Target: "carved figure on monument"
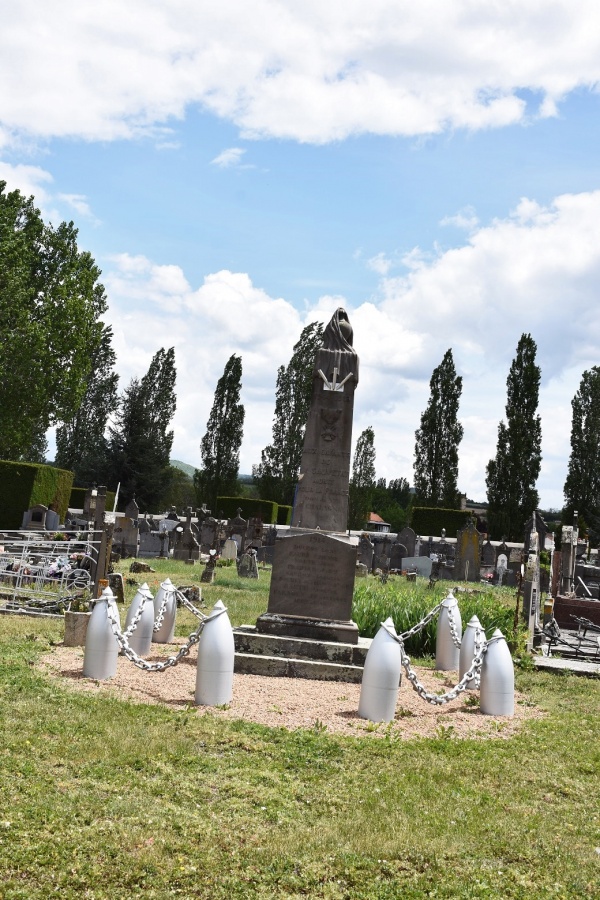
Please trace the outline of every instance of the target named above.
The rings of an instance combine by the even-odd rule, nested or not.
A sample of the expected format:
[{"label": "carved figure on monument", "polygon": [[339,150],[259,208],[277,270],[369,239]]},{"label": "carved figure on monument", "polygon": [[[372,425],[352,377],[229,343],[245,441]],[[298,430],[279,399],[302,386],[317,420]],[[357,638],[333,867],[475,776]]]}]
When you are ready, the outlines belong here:
[{"label": "carved figure on monument", "polygon": [[345,310],[339,308],[324,331],[322,347],[317,351],[313,373],[313,391],[307,424],[297,492],[292,521],[293,526],[332,532],[345,532],[347,524],[354,391],[358,382],[358,357],[353,347],[353,332]]}]

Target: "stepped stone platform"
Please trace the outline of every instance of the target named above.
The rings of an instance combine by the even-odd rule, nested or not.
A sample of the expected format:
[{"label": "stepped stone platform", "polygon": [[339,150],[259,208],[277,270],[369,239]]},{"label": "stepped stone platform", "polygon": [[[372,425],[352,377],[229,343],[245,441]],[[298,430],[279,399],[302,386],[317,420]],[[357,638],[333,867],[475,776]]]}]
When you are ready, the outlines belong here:
[{"label": "stepped stone platform", "polygon": [[243,625],[233,629],[235,645],[235,673],[254,674],[279,677],[302,678],[331,681],[361,683],[364,663],[372,639],[358,638],[357,644],[324,641],[315,639],[281,636],[257,632],[255,626]]}]

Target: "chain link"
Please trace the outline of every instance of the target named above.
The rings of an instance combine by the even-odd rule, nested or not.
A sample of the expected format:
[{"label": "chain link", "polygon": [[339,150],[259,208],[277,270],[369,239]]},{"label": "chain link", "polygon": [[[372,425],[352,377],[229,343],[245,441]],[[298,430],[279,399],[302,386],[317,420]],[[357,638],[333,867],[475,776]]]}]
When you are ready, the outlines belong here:
[{"label": "chain link", "polygon": [[112,603],[107,602],[107,612],[113,633],[122,651],[123,655],[139,668],[151,672],[159,672],[178,664],[181,659],[190,652],[191,648],[198,643],[205,624],[228,611],[225,607],[202,618],[195,632],[190,633],[187,641],[174,656],[170,656],[164,663],[149,663],[138,655],[129,645],[127,633],[121,632],[118,617],[118,611]]},{"label": "chain link", "polygon": [[177,588],[174,588],[176,596],[182,605],[196,617],[201,620],[207,617],[198,609],[197,609],[185,595],[184,593]]},{"label": "chain link", "polygon": [[439,612],[443,604],[443,600],[435,607],[418,623],[410,629],[402,633],[399,637],[403,642],[407,640],[415,634],[419,633],[424,628],[431,622]]},{"label": "chain link", "polygon": [[161,629],[168,600],[170,599],[170,596],[173,591],[167,590],[164,595],[164,597],[158,612],[153,628],[153,632],[156,633]]},{"label": "chain link", "polygon": [[457,609],[457,604],[446,607],[448,615],[449,628],[453,642],[456,648],[461,649],[461,638],[458,634],[456,623],[454,617],[454,611],[456,607]]},{"label": "chain link", "polygon": [[123,633],[124,637],[129,638],[136,628],[141,618],[146,602],[151,601],[151,596],[145,592],[142,592],[142,601],[139,605],[133,618],[126,631]]},{"label": "chain link", "polygon": [[403,637],[395,634],[385,623],[380,623],[386,632],[399,644],[401,652],[401,661],[407,676],[413,688],[423,700],[435,705],[442,705],[456,699],[460,693],[466,690],[469,682],[480,675],[481,667],[490,644],[504,638],[500,636],[493,637],[488,641],[484,640],[480,646],[475,645],[475,652],[471,666],[455,687],[442,694],[436,694],[429,692],[419,680],[417,674],[411,666],[411,660],[405,651]]}]

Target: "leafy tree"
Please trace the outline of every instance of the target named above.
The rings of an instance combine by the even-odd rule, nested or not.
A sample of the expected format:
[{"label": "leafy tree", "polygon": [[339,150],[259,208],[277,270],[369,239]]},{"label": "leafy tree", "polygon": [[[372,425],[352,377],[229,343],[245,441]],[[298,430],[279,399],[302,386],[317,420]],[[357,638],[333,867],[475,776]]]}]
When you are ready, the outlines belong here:
[{"label": "leafy tree", "polygon": [[376,484],[375,461],[374,432],[372,428],[368,426],[359,436],[356,445],[349,488],[349,527],[354,530],[363,528],[370,512],[373,496]]},{"label": "leafy tree", "polygon": [[30,196],[28,200],[18,191],[6,192],[6,183],[0,180],[0,320],[2,324],[2,340],[0,344],[0,458],[18,460],[42,453],[44,435],[49,425],[68,420],[75,415],[84,394],[92,357],[101,342],[103,325],[99,318],[107,307],[104,288],[98,281],[100,272],[89,253],[79,251],[76,244],[77,231],[72,223],[61,223],[57,228],[44,223]]},{"label": "leafy tree", "polygon": [[399,532],[409,523],[409,511],[411,500],[410,487],[406,478],[391,479],[387,484],[385,477],[377,480],[372,499],[372,509],[381,516],[383,520],[389,523],[392,532]]},{"label": "leafy tree", "polygon": [[440,365],[433,371],[430,382],[430,398],[426,409],[421,416],[420,428],[416,432],[414,475],[415,488],[420,504],[453,508],[457,506],[458,496],[457,482],[458,476],[458,448],[463,436],[463,428],[457,418],[460,398],[462,391],[462,377],[457,377],[451,348],[445,354]]},{"label": "leafy tree", "polygon": [[309,412],[312,392],[313,369],[316,353],[322,343],[324,326],[319,322],[313,322],[304,328],[293,350],[293,354],[287,367],[281,366],[277,372],[276,397],[272,443],[261,452],[261,463],[252,469],[262,498],[285,504],[292,504],[302,456],[305,427]]},{"label": "leafy tree", "polygon": [[205,502],[213,512],[218,513],[216,506],[216,497],[235,494],[238,480],[240,447],[242,442],[245,411],[240,401],[242,366],[242,358],[232,355],[225,366],[223,374],[218,381],[205,433],[200,446],[202,458],[203,468],[195,471],[194,482],[197,493],[198,502]]},{"label": "leafy tree", "polygon": [[563,515],[565,521],[571,522],[575,510],[579,511],[579,521],[585,520],[590,531],[590,538],[595,546],[600,537],[600,368],[596,366],[584,371],[578,390],[572,400],[571,450],[564,490],[566,506]]},{"label": "leafy tree", "polygon": [[499,424],[496,457],[488,462],[486,473],[488,512],[488,523],[492,537],[499,538],[504,536],[509,540],[521,540],[525,522],[539,504],[539,496],[535,487],[541,464],[541,420],[537,412],[541,371],[535,361],[537,347],[530,334],[523,334],[518,343],[515,357],[511,365],[507,381],[506,424],[502,420]]},{"label": "leafy tree", "polygon": [[154,356],[147,372],[141,380],[134,378],[124,391],[114,425],[109,428],[109,465],[107,481],[113,488],[120,482],[120,496],[124,505],[135,497],[141,512],[159,512],[171,483],[172,473],[169,462],[174,433],[167,430],[175,412],[176,407],[175,386],[176,376],[174,348],[165,351],[162,347]]},{"label": "leafy tree", "polygon": [[116,410],[118,405],[117,389],[118,376],[114,371],[116,355],[111,345],[112,327],[103,325],[101,342],[91,355],[91,368],[86,380],[86,390],[80,405],[73,417],[59,426],[56,433],[56,465],[75,472],[74,485],[85,487],[94,482],[98,483],[105,477],[108,453],[108,443],[105,433],[109,418]]}]

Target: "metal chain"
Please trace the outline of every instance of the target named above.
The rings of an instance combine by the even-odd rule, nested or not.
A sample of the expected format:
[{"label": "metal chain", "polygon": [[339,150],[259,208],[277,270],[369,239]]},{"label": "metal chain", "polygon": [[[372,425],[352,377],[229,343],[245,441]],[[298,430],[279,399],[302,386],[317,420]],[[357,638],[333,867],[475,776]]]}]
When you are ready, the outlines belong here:
[{"label": "metal chain", "polygon": [[153,628],[153,632],[156,633],[159,631],[162,626],[167,603],[171,593],[174,591],[169,590],[166,591],[160,608],[157,615]]},{"label": "metal chain", "polygon": [[124,637],[129,638],[136,628],[141,618],[146,602],[152,598],[144,592],[142,595],[142,601],[139,605],[137,610],[130,624],[125,632],[123,632]]},{"label": "metal chain", "polygon": [[448,606],[447,608],[449,627],[450,631],[453,642],[456,648],[461,649],[461,640],[458,634],[455,620],[454,619],[454,612],[455,606]]},{"label": "metal chain", "polygon": [[484,657],[490,645],[502,637],[492,637],[489,641],[485,641],[477,653],[477,648],[470,668],[456,686],[443,694],[436,694],[429,692],[419,680],[416,672],[412,669],[410,657],[406,654],[402,637],[393,633],[385,623],[380,623],[386,632],[400,645],[402,665],[413,688],[424,701],[437,705],[442,705],[455,699],[459,694],[467,689],[467,684],[480,672]]},{"label": "metal chain", "polygon": [[201,620],[207,618],[201,611],[197,609],[185,595],[182,591],[177,588],[174,588],[176,596],[184,607],[189,611],[195,616]]},{"label": "metal chain", "polygon": [[[485,633],[479,625],[476,628],[476,632],[474,642],[474,658],[480,655],[483,647],[486,642]],[[480,669],[475,676],[475,688],[479,690],[480,684]]]},{"label": "metal chain", "polygon": [[171,656],[163,663],[149,663],[138,655],[130,646],[126,634],[121,632],[117,616],[118,612],[112,604],[107,603],[107,612],[113,633],[122,651],[123,655],[139,668],[152,672],[159,672],[178,664],[182,657],[189,653],[193,645],[197,643],[206,624],[226,612],[226,608],[214,612],[209,616],[203,618],[195,632],[190,634],[187,641],[175,655]]},{"label": "metal chain", "polygon": [[399,637],[404,641],[423,630],[429,623],[439,612],[442,606],[443,600],[435,607],[418,623],[410,629],[402,633]]}]

